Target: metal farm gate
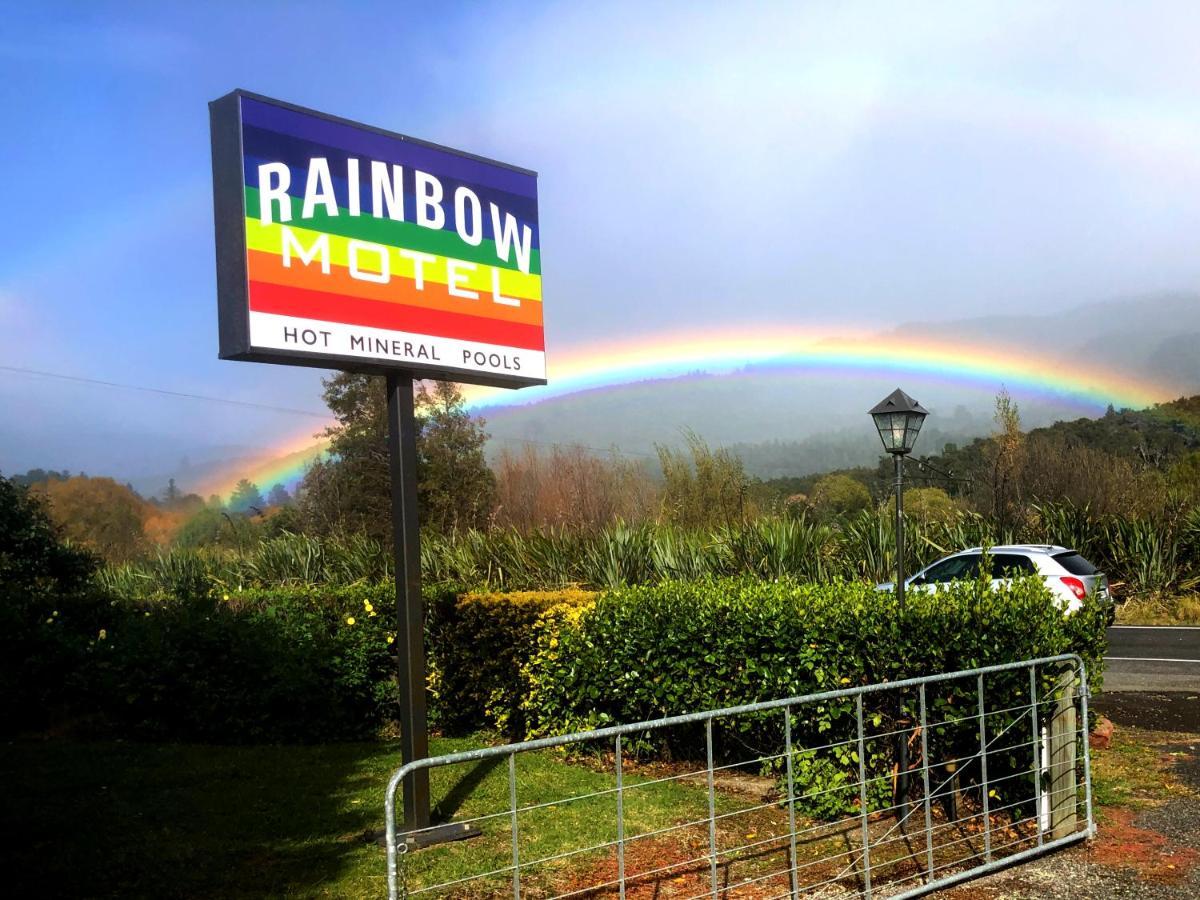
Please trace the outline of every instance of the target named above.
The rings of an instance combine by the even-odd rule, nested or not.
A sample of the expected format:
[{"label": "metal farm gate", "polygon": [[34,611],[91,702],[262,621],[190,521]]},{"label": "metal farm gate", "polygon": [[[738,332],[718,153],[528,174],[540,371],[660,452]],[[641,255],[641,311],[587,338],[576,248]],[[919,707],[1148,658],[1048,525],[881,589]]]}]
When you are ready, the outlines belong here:
[{"label": "metal farm gate", "polygon": [[[1088,837],[1094,833],[1087,727],[1087,673],[1079,656],[1065,655],[719,709],[420,760],[400,768],[389,781],[385,803],[389,897],[636,898],[908,898],[928,893]],[[403,780],[419,769],[430,769],[438,828],[449,823],[471,838],[414,852],[420,833],[398,834],[396,793]],[[579,793],[557,784],[555,772],[566,768],[565,752],[597,789]],[[693,748],[688,757],[661,762],[663,748]],[[652,749],[659,762],[640,764],[636,756]]]}]

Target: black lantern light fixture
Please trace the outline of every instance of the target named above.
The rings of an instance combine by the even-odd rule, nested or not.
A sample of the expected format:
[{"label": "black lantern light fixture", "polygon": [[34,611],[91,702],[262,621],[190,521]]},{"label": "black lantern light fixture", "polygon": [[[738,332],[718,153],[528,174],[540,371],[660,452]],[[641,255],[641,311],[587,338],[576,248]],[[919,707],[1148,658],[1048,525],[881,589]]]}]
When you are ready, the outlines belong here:
[{"label": "black lantern light fixture", "polygon": [[895,511],[896,549],[896,592],[898,608],[903,613],[905,602],[904,544],[903,515],[903,457],[911,452],[928,411],[909,395],[898,388],[869,411],[873,419],[885,449],[893,457],[895,470],[896,506]]},{"label": "black lantern light fixture", "polygon": [[884,447],[888,453],[901,456],[910,453],[928,411],[912,398],[898,388],[870,410]]}]

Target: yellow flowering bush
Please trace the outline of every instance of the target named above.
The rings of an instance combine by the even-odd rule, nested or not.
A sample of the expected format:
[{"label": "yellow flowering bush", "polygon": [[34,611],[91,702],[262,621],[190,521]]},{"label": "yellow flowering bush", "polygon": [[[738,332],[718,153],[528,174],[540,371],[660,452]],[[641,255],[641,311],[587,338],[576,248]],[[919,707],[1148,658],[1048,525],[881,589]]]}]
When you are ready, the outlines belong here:
[{"label": "yellow flowering bush", "polygon": [[597,593],[575,589],[554,591],[474,592],[461,595],[448,591],[429,600],[427,611],[428,656],[431,668],[437,671],[438,689],[431,706],[444,728],[469,730],[488,727],[519,736],[524,728],[521,703],[529,688],[522,666],[536,647],[540,633],[568,611],[594,604]]}]

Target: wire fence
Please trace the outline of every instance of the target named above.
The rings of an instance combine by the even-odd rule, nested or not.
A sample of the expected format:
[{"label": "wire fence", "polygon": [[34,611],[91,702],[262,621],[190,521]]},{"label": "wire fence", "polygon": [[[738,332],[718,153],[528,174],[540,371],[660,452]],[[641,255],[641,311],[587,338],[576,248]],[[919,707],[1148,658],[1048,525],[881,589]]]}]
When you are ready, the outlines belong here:
[{"label": "wire fence", "polygon": [[[1085,667],[1079,656],[1065,655],[719,709],[420,760],[400,768],[389,781],[386,806],[389,897],[620,898],[912,898],[1087,837],[1093,833]],[[429,770],[435,799],[433,825],[403,829],[397,821],[396,789],[417,770]],[[462,839],[417,851],[434,834]]]}]

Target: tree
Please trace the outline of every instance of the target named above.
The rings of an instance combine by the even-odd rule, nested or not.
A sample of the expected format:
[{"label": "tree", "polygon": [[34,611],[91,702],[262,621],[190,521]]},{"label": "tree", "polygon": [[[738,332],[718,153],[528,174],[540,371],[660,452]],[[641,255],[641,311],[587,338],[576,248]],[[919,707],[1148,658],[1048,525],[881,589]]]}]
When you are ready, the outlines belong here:
[{"label": "tree", "polygon": [[242,479],[237,482],[228,505],[229,512],[245,515],[255,514],[263,509],[266,504],[257,486],[253,483],[246,479]]},{"label": "tree", "polygon": [[281,483],[276,483],[271,488],[266,498],[267,506],[280,507],[292,505],[293,499],[286,486]]},{"label": "tree", "polygon": [[147,547],[143,523],[153,511],[151,507],[127,487],[119,484],[110,478],[78,476],[63,481],[53,480],[32,488],[46,500],[51,516],[69,538],[82,544],[110,561],[124,562],[140,554]]},{"label": "tree", "polygon": [[110,612],[107,598],[94,589],[91,581],[99,562],[89,551],[65,541],[62,528],[52,519],[38,493],[0,476],[0,733],[7,734],[32,726],[40,726],[47,715],[77,683],[88,640],[95,638]]},{"label": "tree", "polygon": [[457,386],[451,382],[437,381],[430,388],[422,383],[415,398],[419,427],[417,447],[418,453],[418,498],[423,522],[441,532],[482,527],[488,523],[494,506],[496,485],[494,476],[486,462],[483,449],[487,439],[482,420],[473,419],[465,409],[463,397]]},{"label": "tree", "polygon": [[[387,541],[391,534],[391,489],[387,435],[387,404],[384,378],[341,372],[324,381],[324,400],[338,422],[324,433],[330,440],[329,458],[315,462],[306,473],[299,492],[302,517],[308,528],[316,532],[359,531]],[[483,420],[469,416],[459,389],[452,383],[436,381],[431,389],[422,384],[414,398],[417,432],[419,518],[424,525],[443,530],[483,525],[491,514],[495,482],[482,453],[486,438]]]},{"label": "tree", "polygon": [[33,492],[21,486],[16,478],[10,479],[0,476],[0,597],[5,605],[26,601],[31,595],[44,592],[53,595],[74,594],[87,588],[98,562],[88,550],[65,543],[63,530],[49,514],[38,492]]},{"label": "tree", "polygon": [[1005,388],[996,397],[994,418],[1000,432],[992,438],[988,451],[990,466],[991,509],[992,517],[1002,529],[1016,524],[1022,516],[1021,484],[1026,455],[1025,436],[1022,431],[1018,407]]},{"label": "tree", "polygon": [[18,486],[27,487],[43,482],[52,481],[60,481],[68,479],[70,475],[68,470],[57,471],[36,468],[28,470],[25,474],[11,476],[12,483]]},{"label": "tree", "polygon": [[323,433],[331,441],[328,458],[316,460],[307,470],[299,492],[302,517],[308,530],[326,534],[339,531],[364,532],[383,541],[390,536],[390,480],[388,464],[385,381],[381,378],[351,373],[339,373],[324,380],[323,399],[338,422]]},{"label": "tree", "polygon": [[495,519],[498,524],[525,530],[549,526],[560,526],[582,529],[600,528],[618,521],[638,522],[653,518],[658,512],[658,490],[645,465],[614,454],[608,457],[597,456],[580,446],[554,446],[545,452],[526,444],[519,452],[502,451],[496,465],[496,494]]},{"label": "tree", "polygon": [[222,511],[211,506],[205,506],[186,519],[174,535],[174,545],[178,547],[191,548],[220,544],[224,532],[232,527]]},{"label": "tree", "polygon": [[1022,487],[1024,498],[1041,503],[1067,501],[1079,508],[1087,508],[1097,515],[1154,512],[1166,501],[1166,480],[1158,470],[1144,468],[1131,458],[1118,456],[1098,448],[1080,444],[1068,436],[1051,432],[1034,432],[1028,437],[1022,469]]},{"label": "tree", "polygon": [[662,515],[668,521],[685,526],[700,527],[743,521],[750,513],[747,502],[749,482],[740,459],[727,449],[711,450],[703,439],[691,431],[684,433],[688,448],[686,452],[656,445],[665,484],[662,495]]},{"label": "tree", "polygon": [[820,479],[814,487],[810,499],[811,506],[823,516],[839,517],[851,515],[871,506],[871,497],[868,488],[858,480],[843,474],[830,474]]}]

